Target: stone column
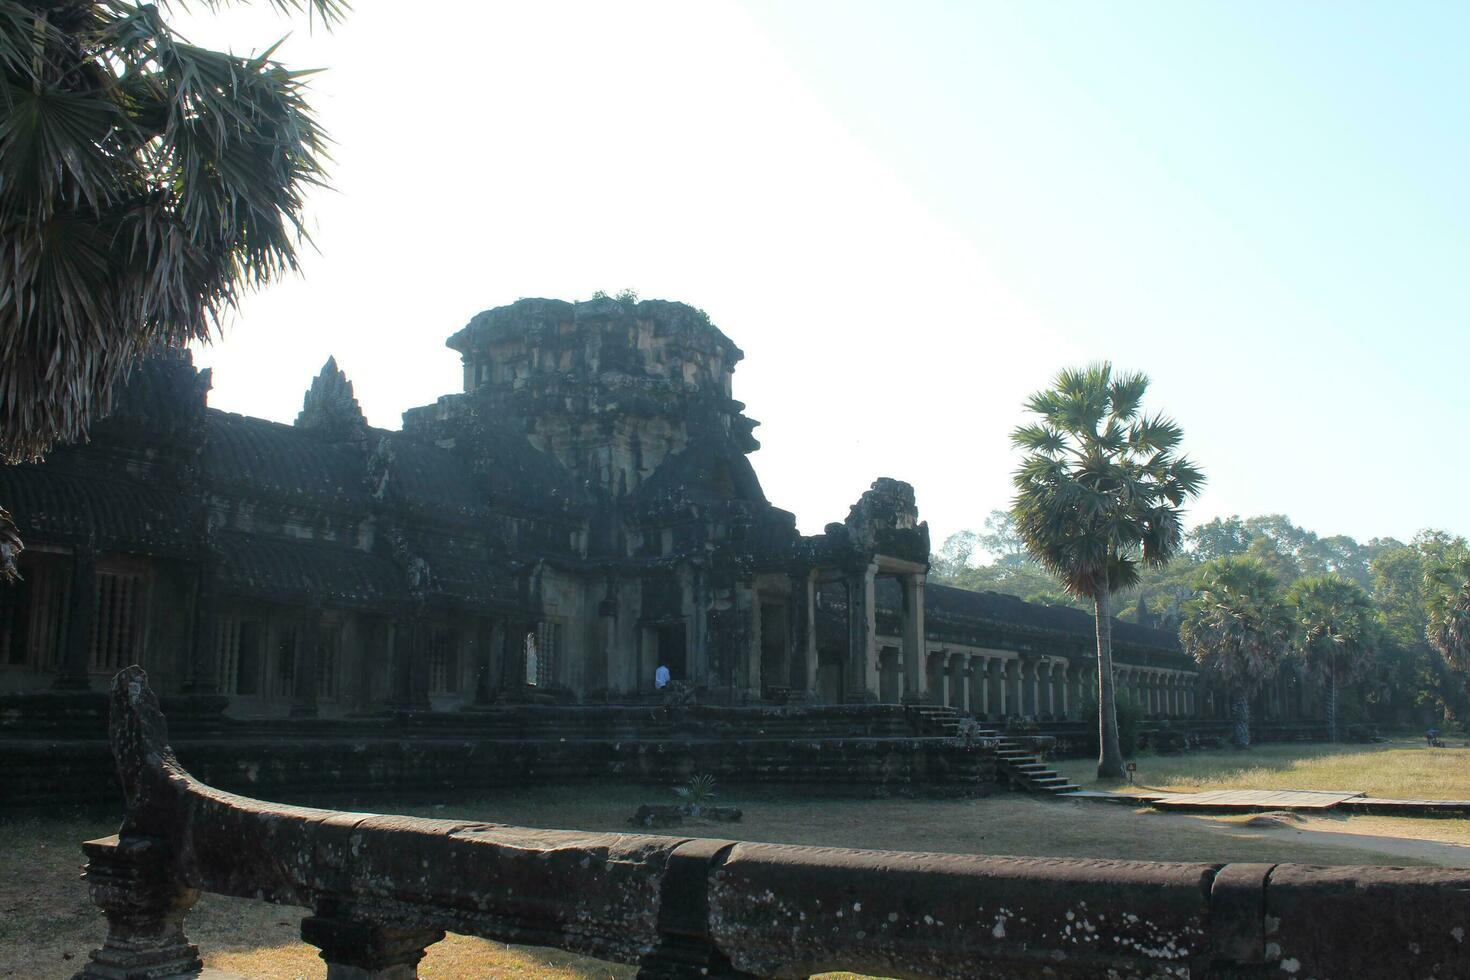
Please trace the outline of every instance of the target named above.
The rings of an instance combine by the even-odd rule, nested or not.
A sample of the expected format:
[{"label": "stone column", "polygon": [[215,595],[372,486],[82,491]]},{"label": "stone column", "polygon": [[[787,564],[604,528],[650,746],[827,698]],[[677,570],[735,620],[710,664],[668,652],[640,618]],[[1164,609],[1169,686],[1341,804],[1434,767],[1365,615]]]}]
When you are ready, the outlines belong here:
[{"label": "stone column", "polygon": [[985,709],[988,721],[992,723],[998,722],[1005,715],[1005,690],[1004,661],[998,657],[986,657],[985,661],[986,679],[986,694]]},{"label": "stone column", "polygon": [[414,625],[411,617],[405,616],[394,622],[392,630],[391,661],[391,682],[388,703],[393,709],[405,711],[413,709],[412,678],[412,663],[414,651]]},{"label": "stone column", "polygon": [[417,964],[422,960],[428,946],[444,938],[443,930],[425,927],[394,928],[382,925],[372,919],[354,916],[350,910],[332,903],[323,903],[317,910],[317,914],[304,919],[301,926],[301,936],[304,942],[319,948],[321,958],[327,965],[327,980],[417,980]]},{"label": "stone column", "polygon": [[1023,681],[1022,703],[1027,717],[1038,718],[1045,710],[1045,686],[1044,673],[1046,661],[1029,658],[1022,661]]},{"label": "stone column", "polygon": [[966,662],[967,700],[968,711],[973,715],[978,715],[987,712],[986,671],[985,658],[976,656],[968,657]]},{"label": "stone column", "polygon": [[936,704],[949,705],[949,678],[947,670],[947,659],[944,651],[932,654],[925,654],[927,680],[929,693]]},{"label": "stone column", "polygon": [[93,902],[105,912],[108,924],[106,938],[77,976],[79,980],[130,980],[134,978],[193,977],[203,968],[196,945],[190,943],[183,929],[184,920],[200,894],[177,879],[164,840],[125,835],[87,842],[82,846],[89,859],[84,876]]},{"label": "stone column", "polygon": [[309,607],[296,634],[296,647],[294,659],[293,700],[289,711],[290,717],[298,718],[316,717],[318,713],[317,698],[318,663],[322,613],[320,605]]},{"label": "stone column", "polygon": [[743,660],[742,678],[737,679],[743,689],[744,701],[761,700],[768,681],[762,674],[762,609],[760,595],[753,582],[746,593],[748,597],[747,628],[745,632],[746,641]]},{"label": "stone column", "polygon": [[967,700],[968,686],[965,665],[966,658],[962,655],[957,653],[950,653],[948,659],[948,692],[947,703],[958,711],[963,712],[967,710]]},{"label": "stone column", "polygon": [[432,646],[432,627],[424,611],[420,610],[416,615],[413,625],[413,650],[410,662],[410,705],[413,710],[428,711],[430,707],[429,693]]},{"label": "stone column", "polygon": [[57,690],[90,690],[90,670],[91,638],[96,597],[96,578],[95,549],[89,541],[77,545],[74,550],[67,613],[65,640],[62,646],[58,671],[51,687]]},{"label": "stone column", "polygon": [[[925,664],[924,574],[913,573],[900,576],[903,599],[903,656],[906,672],[904,694],[904,702],[921,702],[930,700]],[[919,668],[915,670],[906,667],[912,661]]]},{"label": "stone column", "polygon": [[[849,703],[863,703],[874,702],[878,699],[875,606],[874,600],[876,564],[869,564],[847,575],[849,647],[845,675],[845,700]],[[905,663],[910,659],[905,648]]]},{"label": "stone column", "polygon": [[475,679],[473,697],[473,704],[481,706],[488,705],[493,699],[491,680],[492,650],[494,646],[494,630],[489,618],[477,619],[474,651],[475,657]]},{"label": "stone column", "polygon": [[220,668],[218,661],[218,602],[215,587],[213,562],[205,558],[198,565],[194,592],[193,615],[187,678],[183,689],[189,693],[210,694],[219,690]]},{"label": "stone column", "polygon": [[792,686],[812,697],[817,689],[817,668],[815,599],[816,583],[814,569],[790,573],[791,611],[789,622],[791,637],[790,646],[795,665],[792,671]]},{"label": "stone column", "polygon": [[1022,694],[1023,681],[1022,676],[1022,661],[1018,658],[1005,661],[1005,713],[1009,716],[1021,716],[1024,712],[1024,704]]}]

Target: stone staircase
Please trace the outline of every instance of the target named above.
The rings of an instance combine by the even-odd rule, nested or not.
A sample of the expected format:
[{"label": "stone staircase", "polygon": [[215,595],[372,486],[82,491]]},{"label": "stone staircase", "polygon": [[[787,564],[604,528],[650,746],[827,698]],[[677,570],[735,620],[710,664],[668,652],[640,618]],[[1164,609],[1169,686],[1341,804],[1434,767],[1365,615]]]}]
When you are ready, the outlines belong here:
[{"label": "stone staircase", "polygon": [[962,727],[961,716],[955,708],[949,706],[930,704],[921,704],[908,708],[913,717],[916,731],[925,736],[954,737],[959,735]]},{"label": "stone staircase", "polygon": [[1002,736],[998,742],[997,759],[997,769],[1008,779],[1012,786],[1035,794],[1056,795],[1078,791],[1079,787],[1046,765],[1039,756],[1020,740]]},{"label": "stone staircase", "polygon": [[[973,733],[981,737],[997,737],[997,776],[1015,788],[1035,794],[1056,795],[1077,792],[1080,788],[1046,765],[1026,740],[1008,737],[994,730],[983,729]],[[962,732],[963,718],[955,708],[941,705],[924,704],[909,707],[916,732],[926,736],[955,737]]]}]

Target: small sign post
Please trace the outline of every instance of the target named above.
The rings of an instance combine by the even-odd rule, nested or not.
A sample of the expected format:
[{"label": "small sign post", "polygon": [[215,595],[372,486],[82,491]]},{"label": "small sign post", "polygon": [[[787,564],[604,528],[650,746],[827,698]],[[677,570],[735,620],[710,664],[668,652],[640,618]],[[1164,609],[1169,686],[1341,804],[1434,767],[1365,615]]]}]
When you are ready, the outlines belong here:
[{"label": "small sign post", "polygon": [[1127,774],[1128,781],[1131,786],[1134,782],[1135,774],[1137,770],[1137,762],[1128,762],[1125,766],[1125,770]]}]

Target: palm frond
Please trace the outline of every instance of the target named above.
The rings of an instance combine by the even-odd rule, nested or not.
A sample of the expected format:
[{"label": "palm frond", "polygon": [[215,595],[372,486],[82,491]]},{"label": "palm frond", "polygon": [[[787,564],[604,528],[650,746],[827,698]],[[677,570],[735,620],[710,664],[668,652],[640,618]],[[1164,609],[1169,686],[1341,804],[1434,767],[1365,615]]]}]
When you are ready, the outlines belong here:
[{"label": "palm frond", "polygon": [[[0,457],[12,461],[37,457],[56,440],[82,437],[91,418],[105,411],[138,351],[210,338],[243,290],[266,284],[298,267],[298,248],[309,240],[302,222],[306,192],[323,182],[328,142],[306,102],[307,74],[275,63],[274,48],[248,59],[187,44],[170,31],[156,7],[117,1],[57,5],[47,27],[24,38],[16,34],[36,19],[11,0],[0,0],[0,63],[8,99],[0,109],[0,394]],[[283,0],[281,10],[312,9],[330,21],[347,8],[342,3]]]},{"label": "palm frond", "polygon": [[1058,577],[1072,594],[1089,598],[1136,583],[1142,567],[1162,565],[1178,552],[1183,539],[1180,507],[1202,487],[1203,476],[1193,464],[1172,455],[1183,434],[1175,423],[1161,416],[1139,418],[1148,379],[1140,373],[1115,374],[1107,361],[1059,371],[1051,387],[1030,396],[1025,406],[1040,419],[1020,426],[1012,434],[1012,444],[1028,452],[1012,476],[1016,494],[1011,507],[1018,533],[1032,559]]}]

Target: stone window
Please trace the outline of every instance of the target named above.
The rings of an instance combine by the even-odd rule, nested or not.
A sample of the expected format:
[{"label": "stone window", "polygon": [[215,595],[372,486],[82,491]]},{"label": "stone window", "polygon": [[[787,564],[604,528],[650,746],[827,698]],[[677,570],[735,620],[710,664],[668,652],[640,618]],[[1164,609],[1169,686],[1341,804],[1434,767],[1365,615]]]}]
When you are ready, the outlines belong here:
[{"label": "stone window", "polygon": [[26,667],[40,670],[53,669],[58,662],[60,645],[63,635],[69,588],[69,572],[64,563],[49,555],[26,555],[22,560],[22,580],[11,585],[0,585],[0,667]]},{"label": "stone window", "polygon": [[218,689],[222,694],[242,696],[258,696],[261,692],[261,677],[263,664],[264,628],[259,621],[221,618],[217,636]]},{"label": "stone window", "polygon": [[338,697],[340,680],[341,627],[334,625],[329,626],[323,625],[318,633],[316,697],[323,700],[334,700]]},{"label": "stone window", "polygon": [[141,569],[130,567],[97,570],[90,648],[90,668],[92,672],[112,674],[131,664],[139,663],[142,644],[145,579]]},{"label": "stone window", "polygon": [[555,683],[556,673],[556,665],[561,656],[563,637],[563,624],[556,621],[543,621],[536,626],[536,686],[545,687]]},{"label": "stone window", "polygon": [[431,635],[430,666],[430,693],[438,695],[459,693],[459,669],[456,631],[443,627],[435,627]]},{"label": "stone window", "polygon": [[296,628],[290,625],[282,625],[277,631],[276,655],[274,666],[274,686],[273,693],[278,697],[291,697],[294,693],[295,666],[296,660]]}]

